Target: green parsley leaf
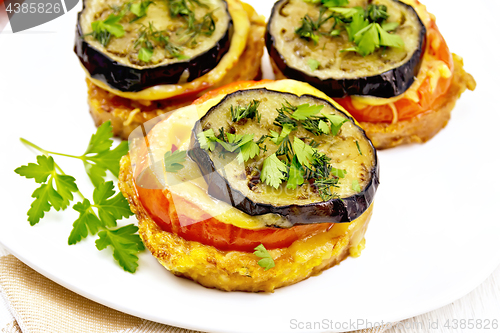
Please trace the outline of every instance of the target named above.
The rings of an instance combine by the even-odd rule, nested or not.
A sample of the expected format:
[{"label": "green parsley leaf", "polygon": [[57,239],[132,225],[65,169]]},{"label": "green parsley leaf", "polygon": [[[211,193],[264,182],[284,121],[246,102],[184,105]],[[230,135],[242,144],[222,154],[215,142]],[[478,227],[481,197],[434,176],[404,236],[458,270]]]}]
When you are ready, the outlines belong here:
[{"label": "green parsley leaf", "polygon": [[294,137],[293,148],[299,163],[306,166],[306,167],[310,167],[313,160],[313,156],[316,150],[310,146],[306,144],[300,139],[296,137]]},{"label": "green parsley leaf", "polygon": [[323,5],[326,7],[341,7],[346,6],[349,4],[349,0],[322,0]]},{"label": "green parsley leaf", "polygon": [[123,141],[116,147],[110,150],[113,141],[110,139],[113,135],[111,124],[108,120],[98,128],[96,133],[92,136],[88,147],[84,155],[78,157],[84,162],[85,169],[94,186],[97,187],[100,183],[104,182],[104,178],[108,169],[114,176],[118,177],[119,171],[119,163],[122,156],[128,153],[128,141]]},{"label": "green parsley leaf", "polygon": [[364,29],[369,26],[369,21],[365,19],[364,14],[363,12],[357,11],[352,17],[352,21],[346,28],[347,34],[348,32],[349,41],[353,41],[356,34]]},{"label": "green parsley leaf", "polygon": [[253,158],[259,154],[260,153],[260,149],[259,145],[255,142],[251,141],[244,144],[240,147],[240,151],[238,155],[237,156],[238,162],[241,164]]},{"label": "green parsley leaf", "polygon": [[308,59],[308,64],[311,70],[312,71],[313,71],[317,70],[320,64],[320,62],[318,60],[314,59],[310,59],[312,58]]},{"label": "green parsley leaf", "polygon": [[352,7],[348,8],[336,7],[329,7],[328,9],[340,15],[346,19],[350,19],[354,17],[355,15],[360,14],[361,14],[364,19],[364,10],[360,7]]},{"label": "green parsley leaf", "polygon": [[[57,211],[68,208],[69,202],[73,200],[73,196],[72,192],[78,192],[74,177],[56,173],[56,165],[52,157],[43,155],[37,157],[37,164],[33,163],[18,168],[14,171],[20,175],[27,178],[31,178],[42,185],[33,192],[32,197],[35,198],[28,212],[28,220],[32,226],[38,223],[52,207]],[[52,186],[55,181],[57,190]]]},{"label": "green parsley leaf", "polygon": [[18,174],[27,178],[34,178],[36,183],[42,183],[46,182],[47,178],[55,171],[54,161],[52,157],[48,157],[44,155],[38,155],[37,160],[38,164],[30,163],[26,166],[22,166],[14,170]]},{"label": "green parsley leaf", "polygon": [[73,228],[68,239],[68,244],[71,245],[75,244],[88,236],[89,230],[92,235],[95,235],[99,229],[103,228],[104,226],[102,222],[95,214],[88,199],[85,199],[81,202],[79,202],[73,206],[73,209],[80,213],[79,217],[73,224]]},{"label": "green parsley leaf", "polygon": [[372,23],[364,29],[359,31],[354,37],[354,41],[357,45],[357,52],[363,56],[373,53],[380,45],[380,40],[377,28],[375,24]]},{"label": "green parsley leaf", "polygon": [[298,106],[297,107],[295,111],[291,116],[295,119],[300,120],[304,120],[311,116],[312,116],[318,113],[322,110],[324,106],[322,105],[316,105],[302,104]]},{"label": "green parsley leaf", "polygon": [[97,239],[95,243],[98,250],[102,250],[110,245],[113,249],[113,256],[126,271],[133,273],[135,272],[138,266],[138,260],[137,253],[145,249],[140,237],[137,233],[138,227],[131,224],[114,230],[105,230],[98,233],[99,239]]},{"label": "green parsley leaf", "polygon": [[125,33],[124,29],[122,25],[118,23],[122,18],[124,16],[120,15],[110,14],[104,21],[98,20],[91,23],[91,26],[93,31],[91,34],[93,38],[100,42],[103,46],[107,46],[109,42],[111,35],[112,35],[118,38],[123,37]]},{"label": "green parsley leaf", "polygon": [[133,214],[125,197],[119,191],[115,196],[114,186],[112,181],[107,181],[109,182],[102,183],[94,190],[93,197],[94,202],[93,207],[98,209],[99,218],[106,227],[116,227],[116,221],[125,218],[132,216]]},{"label": "green parsley leaf", "polygon": [[240,147],[253,140],[254,134],[250,134],[240,135],[236,134],[226,133],[227,141],[224,141],[220,139],[217,139],[217,142],[223,146],[227,151],[232,152],[233,152],[240,148]]},{"label": "green parsley leaf", "polygon": [[173,152],[171,151],[167,151],[164,155],[164,162],[166,172],[170,172],[174,173],[184,168],[184,166],[185,165],[181,164],[185,162],[187,152],[185,151],[177,150]]},{"label": "green parsley leaf", "polygon": [[381,25],[382,29],[388,32],[391,31],[395,30],[399,25],[399,23],[397,22],[386,22]]},{"label": "green parsley leaf", "polygon": [[135,15],[136,15],[137,19],[141,18],[146,15],[149,5],[153,3],[152,1],[147,0],[145,1],[141,1],[136,3],[132,3],[130,7],[130,11]]},{"label": "green parsley leaf", "polygon": [[330,114],[325,114],[321,114],[326,117],[330,121],[331,127],[331,134],[335,136],[336,135],[337,135],[342,125],[348,121],[348,119],[338,115]]},{"label": "green parsley leaf", "polygon": [[321,119],[318,126],[321,132],[325,134],[329,134],[330,132],[330,128],[327,123],[322,120]]},{"label": "green parsley leaf", "polygon": [[389,47],[404,48],[404,42],[402,38],[398,35],[389,33],[385,30],[378,24],[376,24],[376,28],[379,34],[380,38],[380,45],[383,46]]},{"label": "green parsley leaf", "polygon": [[284,124],[282,130],[280,134],[278,134],[277,132],[270,130],[271,138],[270,140],[277,145],[281,144],[282,142],[295,128],[293,125],[289,124]]},{"label": "green parsley leaf", "polygon": [[357,179],[353,179],[355,180],[352,180],[352,189],[357,192],[361,192],[361,189],[359,183]]},{"label": "green parsley leaf", "polygon": [[341,169],[332,168],[331,170],[331,174],[339,178],[344,178],[348,171]]},{"label": "green parsley leaf", "polygon": [[282,181],[286,179],[286,175],[287,167],[284,163],[277,158],[276,153],[275,153],[267,157],[265,160],[264,160],[260,178],[262,182],[264,182],[269,185],[275,188],[278,188]]},{"label": "green parsley leaf", "polygon": [[294,189],[303,184],[304,182],[304,171],[301,164],[299,162],[296,155],[295,155],[290,166],[288,177],[287,186],[288,189]]},{"label": "green parsley leaf", "polygon": [[153,55],[154,51],[153,49],[143,47],[139,50],[138,55],[138,59],[146,63],[150,61]]},{"label": "green parsley leaf", "polygon": [[215,143],[217,142],[217,138],[212,128],[203,132],[201,132],[197,134],[197,138],[201,148],[207,150],[213,151],[215,148]]},{"label": "green parsley leaf", "polygon": [[[94,190],[93,195],[93,206],[87,198],[73,206],[73,209],[80,213],[79,218],[73,223],[73,227],[68,240],[69,245],[75,244],[88,236],[88,232],[93,235],[100,229],[108,227],[116,227],[116,221],[133,215],[130,209],[127,201],[120,191],[115,196],[114,186],[112,181],[100,183]],[[93,207],[97,209],[99,217],[95,214]]]},{"label": "green parsley leaf", "polygon": [[266,271],[276,266],[272,257],[262,243],[253,250],[255,250],[254,254],[258,257],[263,259],[258,261],[258,265],[264,268],[265,270]]}]

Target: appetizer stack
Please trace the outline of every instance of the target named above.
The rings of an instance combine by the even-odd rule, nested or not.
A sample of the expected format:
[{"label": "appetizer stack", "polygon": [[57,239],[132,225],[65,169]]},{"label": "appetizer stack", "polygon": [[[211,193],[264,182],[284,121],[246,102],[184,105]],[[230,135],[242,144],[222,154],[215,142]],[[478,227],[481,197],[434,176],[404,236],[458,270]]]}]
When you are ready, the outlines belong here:
[{"label": "appetizer stack", "polygon": [[118,0],[86,0],[78,18],[75,51],[87,75],[88,92],[90,111],[97,126],[110,119],[115,134],[126,139],[132,130],[141,124],[167,112],[189,104],[207,90],[239,80],[254,79],[260,75],[260,61],[263,50],[264,20],[248,5],[237,0],[171,0],[161,1],[139,0],[130,1]]},{"label": "appetizer stack", "polygon": [[122,159],[119,186],[139,219],[139,232],[146,246],[161,263],[174,274],[192,279],[205,286],[224,290],[267,291],[298,282],[338,263],[350,255],[358,256],[364,245],[364,234],[371,216],[373,199],[378,183],[378,164],[375,150],[362,129],[335,102],[319,91],[304,83],[290,80],[272,82],[249,82],[224,88],[186,107],[180,109],[158,124],[141,140],[133,140],[129,156]]},{"label": "appetizer stack", "polygon": [[475,80],[463,70],[463,63],[460,57],[451,54],[435,23],[435,17],[427,12],[425,7],[416,0],[373,0],[281,0],[275,4],[268,24],[266,43],[277,78],[290,78],[310,83],[333,98],[359,121],[377,148],[387,148],[414,142],[420,143],[429,140],[447,124],[452,109],[461,93],[467,89],[474,90]]}]

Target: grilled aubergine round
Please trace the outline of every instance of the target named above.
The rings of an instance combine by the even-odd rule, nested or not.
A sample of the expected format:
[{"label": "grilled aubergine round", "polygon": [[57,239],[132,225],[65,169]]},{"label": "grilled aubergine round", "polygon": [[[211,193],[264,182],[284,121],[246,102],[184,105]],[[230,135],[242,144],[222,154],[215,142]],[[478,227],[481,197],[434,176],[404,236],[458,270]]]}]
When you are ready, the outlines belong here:
[{"label": "grilled aubergine round", "polygon": [[[269,291],[301,281],[339,263],[348,256],[358,256],[364,247],[364,237],[373,209],[373,195],[378,184],[378,165],[375,150],[355,121],[327,96],[307,84],[291,80],[234,83],[209,93],[191,105],[178,110],[154,126],[146,135],[139,130],[134,131],[129,154],[121,160],[119,186],[139,221],[139,232],[145,244],[160,263],[175,275],[186,277],[207,287],[230,291]],[[258,176],[258,170],[268,173],[266,160],[274,158],[289,167],[281,170],[282,183],[269,182],[267,176]],[[291,141],[292,162],[278,152],[279,145],[272,141],[282,135]],[[314,161],[309,164],[310,172],[306,172],[307,150],[314,155],[313,160],[326,162],[321,169]],[[263,148],[249,155],[247,148],[256,145]],[[321,120],[328,126],[321,125],[322,134],[315,129]],[[240,139],[246,135],[245,139],[250,145],[245,148]],[[241,205],[228,197],[235,199],[249,203]],[[290,181],[289,174],[295,174],[295,181]],[[295,170],[290,172],[291,163],[295,163]],[[358,205],[351,205],[354,197]],[[342,220],[346,223],[331,223]]]},{"label": "grilled aubergine round", "polygon": [[[191,1],[193,13],[202,18],[191,31],[183,26],[186,19],[183,15],[168,15],[175,1],[160,1],[149,4],[145,17],[138,18],[133,12],[127,12],[127,1],[118,10],[126,12],[121,20],[124,31],[123,37],[110,38],[104,46],[98,38],[93,36],[92,24],[100,20],[105,22],[110,14],[118,16],[110,6],[109,1],[95,0],[85,0],[83,10],[79,14],[77,23],[75,52],[91,78],[98,80],[112,88],[125,92],[136,92],[160,84],[176,84],[190,82],[213,69],[229,49],[233,27],[232,19],[223,0],[204,1],[202,7]],[[151,45],[150,49],[153,54],[148,61],[141,60],[139,54],[148,41]],[[178,30],[179,34],[171,32]]]},{"label": "grilled aubergine round", "polygon": [[78,16],[74,49],[87,75],[90,111],[97,125],[110,119],[115,133],[125,139],[134,128],[160,115],[189,104],[208,90],[238,80],[254,79],[260,75],[260,62],[256,61],[262,54],[265,25],[263,18],[257,15],[251,6],[236,0],[209,0],[197,1],[175,0],[156,1],[144,0],[85,0],[83,9]]},{"label": "grilled aubergine round", "polygon": [[[400,35],[404,43],[403,48],[391,47],[378,49],[374,53],[364,56],[352,51],[343,51],[355,45],[348,37],[347,31],[338,30],[337,34],[331,37],[330,30],[336,19],[332,18],[326,22],[317,30],[312,30],[317,37],[317,41],[306,39],[297,32],[303,20],[313,23],[334,14],[320,4],[302,0],[279,0],[274,6],[268,23],[266,35],[266,46],[275,67],[286,77],[306,82],[325,92],[331,97],[339,98],[349,95],[367,95],[388,98],[403,94],[411,85],[420,68],[423,47],[425,43],[426,29],[413,8],[405,3],[395,0],[377,0],[377,5],[386,6],[389,17],[386,23],[399,24],[394,33]],[[372,1],[365,0],[361,1],[351,1],[350,8],[357,6],[366,7]],[[316,64],[311,67],[311,61]],[[336,28],[341,24],[334,24]],[[320,15],[321,10],[326,11]]]},{"label": "grilled aubergine round", "polygon": [[[361,215],[372,203],[378,184],[378,167],[375,151],[362,129],[355,124],[354,120],[326,100],[310,95],[297,96],[293,94],[262,89],[255,89],[235,92],[226,96],[220,103],[213,107],[196,124],[193,129],[189,154],[198,165],[208,184],[208,194],[229,204],[251,216],[274,214],[282,216],[292,225],[319,223],[351,222]],[[330,159],[336,168],[331,173],[337,174],[335,170],[342,170],[339,177],[335,176],[334,195],[322,199],[312,176],[310,182],[306,182],[294,190],[290,190],[285,182],[274,188],[261,180],[264,161],[273,154],[287,158],[279,148],[286,146],[295,147],[297,138],[307,145],[313,144],[315,150]],[[279,112],[289,105],[294,106],[305,105],[322,107],[320,112],[306,120],[329,123],[325,115],[334,115],[342,125],[336,134],[319,132],[313,127],[315,134],[309,131],[297,120],[298,126],[280,145],[265,137],[272,131],[280,133]],[[239,149],[231,153],[219,145],[212,150],[200,147],[200,135],[211,128],[218,137],[224,132],[233,135],[253,134],[255,141],[264,139],[261,144],[266,147],[266,151],[260,150],[256,156],[243,164],[238,159]],[[252,104],[257,105],[254,118],[239,118],[232,116],[237,109],[246,108]],[[360,185],[359,191],[353,190],[352,181]]]}]

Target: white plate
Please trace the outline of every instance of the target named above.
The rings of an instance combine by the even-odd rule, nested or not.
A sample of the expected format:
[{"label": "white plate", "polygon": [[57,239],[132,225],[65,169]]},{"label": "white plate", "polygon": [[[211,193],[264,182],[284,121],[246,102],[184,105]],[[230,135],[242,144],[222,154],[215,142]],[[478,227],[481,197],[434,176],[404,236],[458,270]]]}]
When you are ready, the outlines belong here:
[{"label": "white plate", "polygon": [[[26,217],[35,183],[18,176],[12,171],[18,166],[35,161],[35,154],[18,142],[18,137],[24,137],[49,150],[78,154],[84,151],[94,127],[88,113],[84,75],[72,50],[76,10],[54,21],[24,33],[0,33],[0,103],[3,125],[1,136],[3,185],[0,193],[2,217],[0,221],[0,242],[31,267],[58,283],[92,300],[133,315],[159,322],[192,329],[222,332],[281,332],[298,331],[299,323],[320,322],[321,326],[309,331],[344,331],[407,318],[438,308],[463,296],[483,281],[500,262],[500,226],[498,214],[500,179],[498,172],[499,159],[497,132],[500,123],[498,53],[494,24],[500,5],[493,1],[433,1],[427,6],[438,18],[438,24],[453,51],[464,57],[466,68],[478,81],[477,91],[465,93],[458,103],[448,127],[427,144],[402,147],[380,152],[381,184],[377,195],[374,215],[366,236],[367,247],[360,258],[346,260],[341,265],[298,284],[278,290],[273,294],[228,293],[207,289],[189,281],[175,277],[162,268],[149,253],[140,254],[140,268],[136,274],[126,273],[113,262],[110,251],[96,251],[93,236],[74,247],[66,244],[76,212],[52,212],[36,226],[30,227]],[[91,187],[79,162],[57,157],[63,169],[75,176],[83,192],[90,197]],[[268,13],[271,3],[267,1],[253,1],[260,13]]]}]

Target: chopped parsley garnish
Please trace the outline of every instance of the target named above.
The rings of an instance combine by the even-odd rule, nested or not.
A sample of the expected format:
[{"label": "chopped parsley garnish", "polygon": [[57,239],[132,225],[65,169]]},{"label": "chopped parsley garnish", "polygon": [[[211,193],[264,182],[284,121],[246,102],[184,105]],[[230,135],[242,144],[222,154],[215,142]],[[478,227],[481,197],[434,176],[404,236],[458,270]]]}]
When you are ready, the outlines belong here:
[{"label": "chopped parsley garnish", "polygon": [[244,118],[253,119],[256,117],[260,123],[260,117],[258,113],[257,109],[260,103],[260,102],[256,100],[252,100],[248,105],[244,106],[238,106],[234,107],[233,105],[230,106],[231,118],[233,122],[237,122]]},{"label": "chopped parsley garnish", "polygon": [[238,152],[237,159],[240,164],[252,159],[260,153],[260,148],[259,144],[253,141],[254,134],[247,134],[243,135],[233,134],[226,132],[221,128],[217,137],[212,129],[209,129],[203,132],[197,134],[197,139],[202,149],[214,151],[216,147],[216,143],[220,144],[227,152]]},{"label": "chopped parsley garnish", "polygon": [[[342,50],[342,52],[354,51],[363,56],[367,56],[382,47],[389,47],[404,48],[404,42],[399,35],[389,33],[397,28],[399,24],[395,22],[385,22],[389,17],[386,5],[369,4],[364,10],[362,7],[344,7],[349,4],[349,0],[303,0],[306,2],[320,4],[318,19],[314,20],[308,13],[301,20],[301,25],[295,31],[296,34],[305,39],[314,41],[316,45],[319,41],[319,36],[321,35],[333,37],[337,36],[344,30],[346,31],[349,39],[355,46]],[[333,18],[334,22],[329,32],[319,30],[324,23]],[[317,64],[309,59],[308,64],[312,71],[317,70]],[[326,10],[332,12],[329,16],[325,15]],[[338,26],[337,27],[337,23],[342,23]]]},{"label": "chopped parsley garnish", "polygon": [[272,257],[262,243],[253,250],[255,250],[254,254],[258,257],[263,259],[258,260],[258,265],[264,268],[265,272],[266,271],[276,266]]},{"label": "chopped parsley garnish", "polygon": [[167,151],[164,155],[164,161],[165,171],[174,173],[184,168],[184,165],[181,163],[184,163],[186,158],[186,151],[177,150],[173,152],[171,151]]},{"label": "chopped parsley garnish", "polygon": [[144,0],[146,1],[135,2],[137,3],[132,3],[130,6],[130,12],[131,12],[137,17],[133,20],[129,22],[133,22],[145,16],[147,13],[148,8],[153,2],[149,0]]},{"label": "chopped parsley garnish", "polygon": [[[260,146],[268,139],[277,147],[274,153],[266,157],[263,161],[259,178],[261,182],[276,189],[285,181],[288,189],[294,189],[304,184],[312,184],[314,189],[323,200],[329,200],[338,196],[331,190],[336,186],[340,179],[345,177],[347,171],[334,168],[331,164],[331,159],[317,149],[318,144],[313,140],[308,144],[309,138],[302,138],[290,135],[300,127],[316,135],[337,135],[341,127],[348,119],[339,115],[319,113],[323,110],[324,105],[311,105],[306,103],[296,106],[286,101],[276,110],[278,114],[274,120],[273,124],[281,128],[281,132],[270,130],[268,135],[264,135],[255,143],[253,134],[240,135],[228,133],[222,128],[216,134],[212,128],[197,134],[197,138],[201,148],[209,151],[216,152],[217,146],[221,147],[220,155],[225,157],[225,153],[237,153],[237,159],[240,164],[254,158],[267,149]],[[258,116],[257,109],[259,102],[254,100],[245,106],[230,107],[231,122],[236,123],[246,118],[255,120]]]},{"label": "chopped parsley garnish", "polygon": [[266,184],[275,188],[279,187],[283,180],[286,180],[286,176],[287,168],[286,164],[279,160],[275,153],[267,157],[265,160],[264,160],[260,178],[262,182],[266,183]]},{"label": "chopped parsley garnish", "polygon": [[150,61],[153,55],[154,50],[151,48],[143,47],[139,50],[138,55],[138,59],[146,63]]},{"label": "chopped parsley garnish", "polygon": [[[315,45],[318,43],[319,39],[320,30],[321,26],[334,17],[334,15],[330,15],[326,17],[322,17],[326,11],[326,7],[321,7],[319,15],[317,20],[315,21],[307,14],[301,19],[302,23],[301,26],[295,29],[295,33],[300,36],[300,37],[309,41],[313,41]],[[336,24],[334,21],[334,26]]]},{"label": "chopped parsley garnish", "polygon": [[314,71],[318,69],[320,64],[320,62],[318,60],[314,59],[310,59],[312,58],[308,59],[308,64],[312,72],[313,71]]},{"label": "chopped parsley garnish", "polygon": [[[78,156],[58,153],[45,150],[22,138],[22,142],[39,151],[43,154],[36,157],[38,163],[30,163],[13,171],[24,177],[34,179],[36,183],[41,184],[32,194],[34,200],[28,212],[28,220],[31,225],[35,225],[53,208],[57,211],[67,209],[74,198],[75,192],[82,200],[71,207],[80,215],[74,222],[68,240],[69,245],[76,244],[89,235],[94,235],[99,232],[99,237],[96,241],[96,247],[101,250],[108,246],[113,247],[113,256],[124,270],[133,273],[137,270],[138,253],[144,250],[144,246],[137,233],[138,228],[132,224],[117,228],[117,220],[133,215],[127,201],[120,191],[116,192],[112,181],[105,182],[104,178],[108,170],[118,177],[119,163],[122,156],[128,152],[128,145],[126,141],[122,142],[115,148],[111,150],[113,134],[109,120],[101,125],[92,136],[84,155]],[[85,197],[80,191],[76,183],[76,179],[64,172],[51,155],[70,157],[82,160],[86,171],[95,188],[92,197],[92,201]]]},{"label": "chopped parsley garnish", "polygon": [[359,183],[357,179],[353,179],[355,180],[352,180],[352,189],[357,192],[361,192],[361,189]]},{"label": "chopped parsley garnish", "polygon": [[91,23],[92,31],[89,35],[90,35],[101,44],[105,47],[107,46],[110,40],[111,36],[117,37],[118,38],[124,36],[125,32],[123,26],[118,23],[123,17],[123,15],[110,14],[104,21],[100,20],[95,21]]},{"label": "chopped parsley garnish", "polygon": [[134,44],[134,48],[141,46],[138,53],[138,59],[146,63],[150,62],[153,55],[155,47],[159,47],[164,49],[169,55],[178,59],[182,59],[186,58],[182,53],[183,49],[182,47],[174,44],[170,41],[169,32],[163,30],[161,31],[157,30],[154,26],[152,22],[150,22],[148,27],[143,26],[140,31],[139,36],[136,40]]},{"label": "chopped parsley garnish", "polygon": [[198,21],[195,16],[195,6],[209,8],[207,5],[198,0],[167,0],[170,15],[172,18],[179,17],[184,18],[186,25],[184,31],[180,32],[183,36],[179,40],[186,44],[191,43],[191,45],[196,44],[196,37],[201,34],[208,36],[211,36],[216,29],[215,20],[212,15],[212,12],[205,14],[203,18]]}]

